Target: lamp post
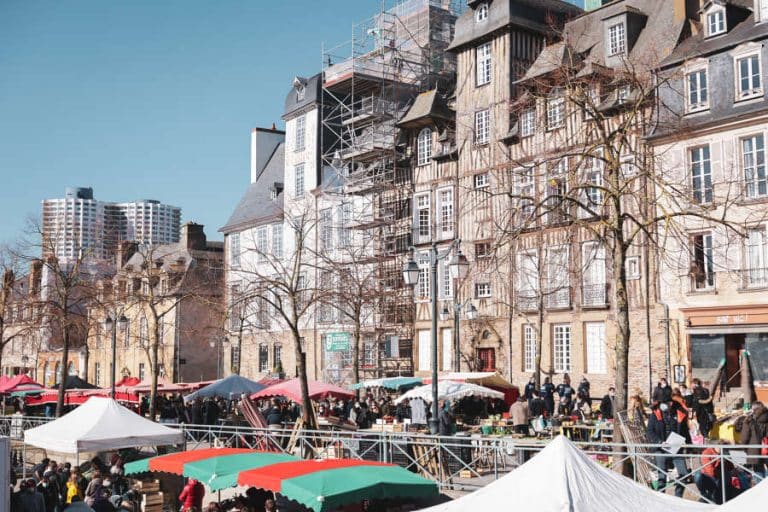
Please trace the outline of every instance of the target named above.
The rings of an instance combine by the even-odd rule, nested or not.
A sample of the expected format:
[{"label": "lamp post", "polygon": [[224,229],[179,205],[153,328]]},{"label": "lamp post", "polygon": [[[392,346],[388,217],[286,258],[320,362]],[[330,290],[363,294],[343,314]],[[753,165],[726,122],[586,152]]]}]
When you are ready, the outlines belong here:
[{"label": "lamp post", "polygon": [[221,353],[225,339],[226,338],[220,337],[209,340],[209,346],[216,349],[217,356],[216,377],[217,380],[221,378]]},{"label": "lamp post", "polygon": [[[470,299],[468,299],[462,303],[456,301],[452,304],[454,324],[453,333],[453,341],[455,357],[453,364],[455,372],[460,372],[460,322],[462,309],[467,308],[465,315],[468,320],[472,321],[477,318],[478,312],[474,304],[470,303]],[[448,319],[450,312],[447,306],[444,306],[439,318],[444,321]]]},{"label": "lamp post", "polygon": [[122,328],[124,328],[128,321],[126,317],[122,314],[118,319],[115,313],[114,318],[108,315],[105,321],[105,325],[107,328],[112,330],[111,345],[111,398],[115,400],[116,370],[116,355],[117,333],[118,324]]},{"label": "lamp post", "polygon": [[[431,360],[432,382],[432,415],[429,422],[430,434],[438,434],[438,372],[437,323],[438,319],[437,274],[438,263],[446,258],[456,249],[456,253],[449,263],[452,278],[462,278],[466,276],[468,262],[460,249],[460,240],[454,240],[448,248],[442,252],[438,250],[437,245],[433,242],[430,251],[430,284],[431,306]],[[413,287],[418,283],[420,271],[419,266],[413,258],[415,248],[411,247],[411,256],[408,262],[403,266],[403,275],[406,285]]]}]

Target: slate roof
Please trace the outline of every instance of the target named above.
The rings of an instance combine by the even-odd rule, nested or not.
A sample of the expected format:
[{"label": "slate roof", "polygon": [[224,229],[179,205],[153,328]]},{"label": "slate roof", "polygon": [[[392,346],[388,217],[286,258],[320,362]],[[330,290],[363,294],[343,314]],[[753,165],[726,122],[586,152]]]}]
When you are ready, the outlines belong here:
[{"label": "slate roof", "polygon": [[299,113],[305,108],[320,102],[322,91],[322,74],[317,74],[309,78],[305,78],[297,77],[296,79],[305,83],[305,95],[303,100],[298,100],[297,89],[292,86],[290,92],[286,95],[283,118],[285,119],[292,117],[292,114]]},{"label": "slate roof", "polygon": [[456,21],[454,38],[447,50],[454,50],[488,36],[493,33],[506,27],[513,26],[541,33],[548,33],[552,31],[551,21],[553,17],[562,23],[565,19],[574,17],[583,12],[580,8],[562,0],[492,0],[489,4],[488,18],[484,21],[479,23],[475,21],[475,9],[467,9]]},{"label": "slate roof", "polygon": [[251,183],[227,222],[219,231],[225,234],[257,224],[261,221],[275,218],[282,215],[283,205],[283,193],[279,193],[276,200],[272,200],[270,196],[272,187],[278,182],[282,186],[284,171],[285,142],[278,145],[265,167],[257,178],[256,182]]},{"label": "slate roof", "polygon": [[411,106],[398,123],[400,127],[416,127],[428,124],[430,120],[438,120],[454,121],[454,114],[447,106],[443,98],[436,89],[434,89],[418,95]]}]

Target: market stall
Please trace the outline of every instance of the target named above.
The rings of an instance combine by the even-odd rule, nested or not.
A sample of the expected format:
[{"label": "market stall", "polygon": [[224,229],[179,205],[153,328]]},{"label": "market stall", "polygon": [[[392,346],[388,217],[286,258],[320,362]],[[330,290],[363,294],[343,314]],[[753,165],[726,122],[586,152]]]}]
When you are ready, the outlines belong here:
[{"label": "market stall", "polygon": [[213,382],[206,386],[202,387],[196,391],[185,396],[183,401],[190,402],[197,398],[214,397],[219,397],[225,399],[239,398],[243,395],[249,395],[261,391],[267,387],[249,379],[236,375],[231,375],[227,377]]},{"label": "market stall", "polygon": [[[443,400],[458,400],[464,398],[473,397],[504,399],[504,393],[472,383],[443,380],[438,381],[438,399]],[[412,389],[395,400],[395,404],[408,400],[421,399],[428,403],[432,403],[432,386],[429,384]]]},{"label": "market stall", "polygon": [[[301,385],[299,379],[295,378],[268,387],[250,396],[251,399],[255,400],[282,396],[291,400],[297,403],[302,403]],[[354,397],[354,394],[348,390],[331,384],[310,380],[308,382],[310,400],[318,400],[326,398],[333,398],[350,399]]]},{"label": "market stall", "polygon": [[[520,393],[518,387],[513,384],[506,379],[498,372],[452,372],[441,374],[437,380],[448,380],[456,382],[463,382],[480,385],[504,393],[504,400],[509,406],[516,400]],[[423,384],[431,384],[431,378],[425,378]]]},{"label": "market stall", "polygon": [[359,382],[350,386],[351,390],[381,388],[393,391],[404,391],[423,384],[423,379],[418,377],[390,377],[388,378],[372,379]]}]

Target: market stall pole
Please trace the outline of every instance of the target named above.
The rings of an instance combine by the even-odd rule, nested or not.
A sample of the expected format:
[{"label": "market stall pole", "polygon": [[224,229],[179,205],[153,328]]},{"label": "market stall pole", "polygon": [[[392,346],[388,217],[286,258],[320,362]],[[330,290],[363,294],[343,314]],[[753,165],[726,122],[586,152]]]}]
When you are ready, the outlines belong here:
[{"label": "market stall pole", "polygon": [[[438,320],[437,273],[438,263],[452,254],[455,249],[456,253],[450,261],[449,265],[452,279],[463,279],[466,275],[469,264],[467,259],[460,250],[460,240],[456,238],[444,252],[439,251],[436,243],[432,243],[430,253],[430,280],[431,310],[431,363],[433,400],[432,405],[432,414],[429,420],[430,433],[434,435],[438,433],[438,389],[437,385],[438,375],[437,320]],[[413,288],[418,282],[420,271],[418,263],[414,260],[413,255],[415,248],[411,247],[411,255],[409,261],[403,266],[403,275],[405,284]]]},{"label": "market stall pole", "polygon": [[[107,316],[105,323],[106,327],[112,331],[111,340],[111,398],[115,400],[116,392],[116,354],[117,332],[118,323],[123,329],[129,320],[123,315],[120,316],[122,317],[113,319],[112,316]],[[116,313],[114,316],[117,317]]]}]

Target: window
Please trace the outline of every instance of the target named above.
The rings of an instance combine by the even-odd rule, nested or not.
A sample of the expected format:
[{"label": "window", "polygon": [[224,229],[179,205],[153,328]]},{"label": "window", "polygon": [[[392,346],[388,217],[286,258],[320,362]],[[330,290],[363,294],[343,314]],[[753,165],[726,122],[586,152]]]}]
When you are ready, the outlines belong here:
[{"label": "window", "polygon": [[431,334],[430,330],[418,330],[418,371],[429,371],[431,368]]},{"label": "window", "polygon": [[475,244],[475,255],[476,259],[488,258],[492,256],[492,247],[490,242],[480,242]]},{"label": "window", "polygon": [[489,186],[489,177],[487,173],[481,173],[483,174],[478,174],[474,176],[474,189],[480,189],[485,188]]},{"label": "window", "polygon": [[742,163],[744,171],[747,197],[752,198],[765,197],[768,193],[768,185],[766,181],[766,168],[765,157],[764,136],[762,134],[749,137],[741,140],[742,156]]},{"label": "window", "polygon": [[711,12],[707,15],[707,28],[709,37],[717,35],[726,32],[725,9],[718,9],[718,10]]},{"label": "window", "polygon": [[475,283],[475,298],[489,298],[492,296],[491,291],[491,283]]},{"label": "window", "polygon": [[768,273],[766,270],[767,264],[768,248],[766,242],[766,234],[765,227],[762,226],[756,229],[752,229],[748,230],[747,245],[747,277],[746,281],[748,286],[753,287],[763,287],[768,286]]},{"label": "window", "polygon": [[230,262],[230,266],[235,267],[240,265],[240,233],[233,233],[229,235],[229,247],[230,251],[229,256]]},{"label": "window", "polygon": [[585,180],[589,186],[586,189],[586,193],[587,203],[591,209],[603,203],[603,159],[602,151],[598,151],[598,155],[586,157],[587,165],[585,171]]},{"label": "window", "polygon": [[625,260],[625,271],[627,280],[636,280],[641,278],[640,256],[628,256]]},{"label": "window", "polygon": [[94,380],[95,380],[94,384],[97,386],[101,386],[102,382],[101,383],[102,378],[101,371],[101,364],[97,361],[94,365]]},{"label": "window", "polygon": [[453,188],[446,188],[438,190],[438,206],[440,213],[440,223],[439,231],[443,239],[452,237],[454,229],[454,211]]},{"label": "window", "polygon": [[626,50],[626,31],[624,23],[618,23],[609,27],[608,32],[608,52],[609,56],[623,55]]},{"label": "window", "polygon": [[520,133],[521,137],[528,137],[534,135],[536,126],[536,112],[535,108],[530,108],[523,110],[520,116]]},{"label": "window", "polygon": [[737,90],[738,94],[737,99],[747,99],[762,96],[763,92],[761,83],[760,54],[755,54],[737,59],[736,62],[738,73],[738,86]]},{"label": "window", "polygon": [[475,143],[479,145],[489,144],[489,127],[490,115],[489,110],[483,110],[481,111],[475,112]]},{"label": "window", "polygon": [[148,322],[146,317],[141,317],[139,327],[139,341],[141,346],[147,346],[149,340],[148,331]]},{"label": "window", "polygon": [[429,253],[420,253],[418,258],[419,270],[419,277],[417,289],[417,296],[422,299],[430,297],[430,258]]},{"label": "window", "polygon": [[339,209],[339,221],[340,225],[339,232],[339,247],[345,248],[350,246],[351,240],[351,234],[352,206],[350,203],[343,203]]},{"label": "window", "polygon": [[713,239],[711,233],[703,233],[692,236],[692,259],[691,272],[695,290],[705,290],[712,289],[715,283],[715,279],[713,255]]},{"label": "window", "polygon": [[519,282],[518,287],[519,291],[518,302],[521,310],[529,311],[538,307],[539,283],[540,278],[539,273],[539,258],[536,249],[518,253]]},{"label": "window", "polygon": [[296,281],[296,295],[295,299],[296,307],[300,310],[304,308],[305,304],[305,297],[307,285],[307,280],[306,275],[302,273],[298,277]]},{"label": "window", "polygon": [[475,12],[475,19],[478,23],[484,21],[488,18],[488,4],[484,3],[478,6]]},{"label": "window", "polygon": [[139,363],[138,377],[140,381],[144,381],[146,376],[145,369],[145,364],[143,363]]},{"label": "window", "polygon": [[273,347],[273,362],[274,368],[278,368],[278,366],[282,367],[282,344],[276,343]]},{"label": "window", "polygon": [[527,324],[523,326],[523,371],[528,372],[535,372],[536,348],[536,331],[533,326]]},{"label": "window", "polygon": [[304,194],[305,190],[305,178],[304,174],[305,164],[300,164],[295,166],[295,197],[300,197]]},{"label": "window", "polygon": [[306,117],[303,115],[295,119],[295,151],[303,151],[305,148],[306,122]]},{"label": "window", "polygon": [[707,69],[701,69],[687,74],[688,92],[688,112],[695,112],[708,109],[708,94],[707,73]]},{"label": "window", "polygon": [[535,206],[534,200],[535,188],[534,171],[533,167],[526,167],[515,170],[516,192],[518,199],[519,209],[522,216],[526,218],[530,217],[533,213]]},{"label": "window", "polygon": [[130,322],[126,322],[124,330],[124,346],[129,348],[130,344]]},{"label": "window", "polygon": [[371,368],[375,366],[376,362],[376,344],[372,341],[368,340],[364,340],[362,348],[362,357],[361,366],[367,368]]},{"label": "window", "polygon": [[415,216],[416,226],[417,242],[422,241],[429,240],[431,235],[430,202],[430,194],[420,194],[415,197],[416,205]]},{"label": "window", "polygon": [[256,229],[256,245],[257,257],[259,261],[265,261],[268,253],[268,227],[262,226]]},{"label": "window", "polygon": [[565,111],[565,99],[561,95],[547,100],[547,129],[552,130],[557,129],[562,127],[564,123]]},{"label": "window", "polygon": [[565,199],[568,193],[568,183],[567,178],[568,162],[565,157],[550,167],[547,183],[547,198],[546,203],[548,211],[548,221],[552,223],[556,223],[565,221],[569,210],[567,201]]},{"label": "window", "polygon": [[306,87],[304,86],[300,86],[296,89],[297,101],[298,102],[302,101],[305,99]]},{"label": "window", "polygon": [[452,366],[453,362],[452,354],[453,356],[453,344],[452,329],[448,328],[442,330],[442,371],[450,371],[454,368]]},{"label": "window", "polygon": [[332,214],[332,210],[328,208],[320,211],[320,223],[319,227],[320,233],[320,247],[322,251],[328,251],[333,249],[333,237]]},{"label": "window", "polygon": [[606,282],[606,260],[605,247],[598,242],[587,242],[582,245],[582,305],[586,307],[595,306],[603,306],[607,303]]},{"label": "window", "polygon": [[476,85],[481,86],[490,83],[492,70],[491,49],[491,43],[487,42],[478,46],[476,49]]},{"label": "window", "polygon": [[241,292],[240,284],[233,284],[230,288],[230,294],[229,298],[230,308],[229,314],[230,316],[229,326],[231,331],[238,331],[242,326],[242,319],[244,310],[244,306],[240,292]]},{"label": "window", "polygon": [[453,297],[453,279],[451,275],[449,264],[450,263],[447,259],[442,261],[439,265],[438,271],[440,284],[439,293],[439,299],[448,299]]},{"label": "window", "polygon": [[606,355],[605,324],[602,322],[587,322],[585,325],[586,349],[587,359],[587,373],[592,374],[603,374],[607,373]]},{"label": "window", "polygon": [[283,254],[283,239],[282,241],[283,235],[283,228],[282,224],[273,224],[272,227],[272,255],[276,258],[281,258]]},{"label": "window", "polygon": [[479,369],[478,370],[483,372],[496,371],[495,358],[495,348],[479,348],[477,351],[477,356]]},{"label": "window", "polygon": [[269,355],[269,348],[267,344],[260,344],[258,354],[258,364],[260,373],[265,373],[269,372],[269,363],[268,359]]},{"label": "window", "polygon": [[432,155],[432,130],[429,128],[423,128],[420,132],[417,138],[417,165],[425,165],[430,162]]},{"label": "window", "polygon": [[617,101],[619,105],[625,104],[629,97],[631,92],[630,86],[622,86],[616,90]]},{"label": "window", "polygon": [[768,0],[758,0],[759,2],[759,21],[761,22],[768,21]]},{"label": "window", "polygon": [[701,204],[710,203],[713,199],[713,193],[710,154],[710,149],[708,145],[690,149],[691,173],[693,197],[694,202]]},{"label": "window", "polygon": [[553,324],[554,358],[554,364],[555,372],[562,373],[571,371],[571,328],[569,324]]},{"label": "window", "polygon": [[236,344],[230,348],[230,352],[231,370],[234,373],[238,373],[240,368],[240,349]]}]

